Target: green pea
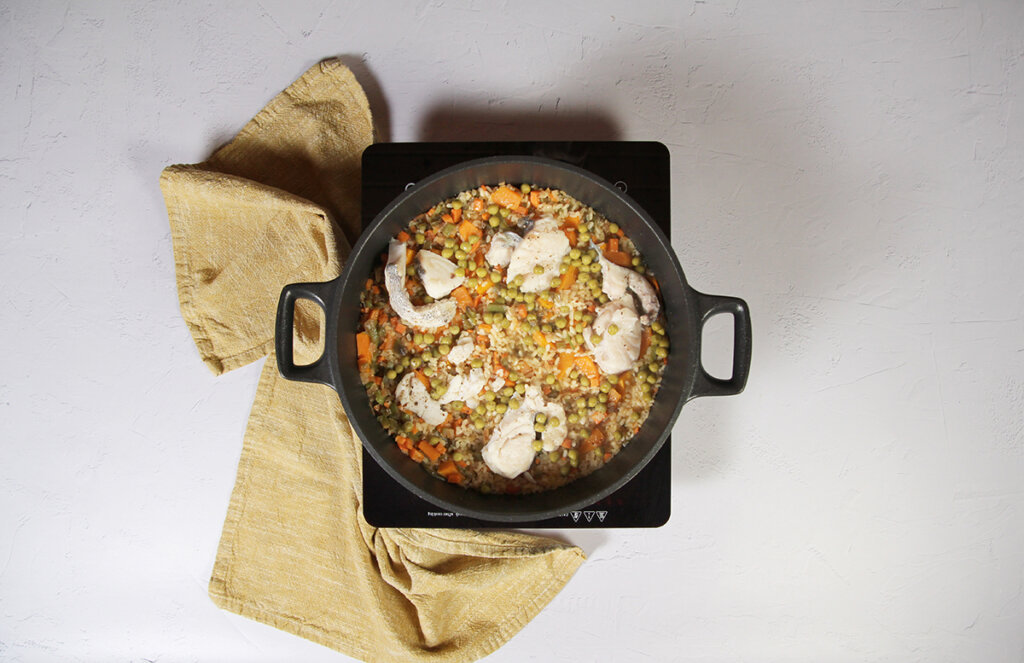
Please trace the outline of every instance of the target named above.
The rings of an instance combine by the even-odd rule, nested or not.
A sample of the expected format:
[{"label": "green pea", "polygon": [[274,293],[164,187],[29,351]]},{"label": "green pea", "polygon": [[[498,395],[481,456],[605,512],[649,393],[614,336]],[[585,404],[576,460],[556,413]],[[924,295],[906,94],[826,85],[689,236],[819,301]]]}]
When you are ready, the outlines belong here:
[{"label": "green pea", "polygon": [[544,267],[540,265],[535,265],[533,269],[533,273],[536,275],[540,275],[544,273],[545,271]]},{"label": "green pea", "polygon": [[425,243],[426,239],[426,238],[425,234],[421,233],[417,233],[415,237],[415,239],[416,243],[421,245]]},{"label": "green pea", "polygon": [[561,459],[561,451],[556,449],[548,453],[548,460],[554,463]]},{"label": "green pea", "polygon": [[465,287],[472,289],[478,287],[478,281],[475,277],[471,277],[466,280]]},{"label": "green pea", "polygon": [[482,415],[486,413],[486,408],[484,404],[479,404],[475,407],[474,411],[479,414]]},{"label": "green pea", "polygon": [[553,417],[549,419],[548,424],[549,425],[553,428],[557,428],[560,424],[561,423],[559,418],[557,417]]},{"label": "green pea", "polygon": [[611,391],[611,384],[606,381],[604,381],[600,384],[599,389],[600,391],[606,394]]},{"label": "green pea", "polygon": [[652,330],[659,335],[663,335],[665,333],[665,329],[660,321],[654,321],[651,326]]},{"label": "green pea", "polygon": [[578,414],[574,413],[570,413],[567,415],[567,419],[569,424],[573,424],[578,423],[579,419],[579,418]]},{"label": "green pea", "polygon": [[434,343],[436,339],[433,333],[426,333],[423,337],[423,343],[428,345]]},{"label": "green pea", "polygon": [[660,364],[653,362],[652,362],[648,364],[647,368],[649,372],[654,373],[658,373],[660,369]]},{"label": "green pea", "polygon": [[[434,374],[434,370],[432,367],[428,366],[423,369],[423,374],[427,377],[432,377]],[[436,384],[432,385],[436,387]],[[436,381],[432,381],[430,382],[434,382]]]},{"label": "green pea", "polygon": [[642,264],[642,259],[638,256],[634,256],[631,261],[632,266],[636,267]]},{"label": "green pea", "polygon": [[451,350],[451,346],[448,344],[441,344],[438,346],[438,350],[442,356],[447,356]]},{"label": "green pea", "polygon": [[559,318],[555,320],[555,326],[559,329],[565,329],[568,325],[568,320],[564,318]]},{"label": "green pea", "polygon": [[521,402],[518,400],[514,399],[509,402],[508,407],[513,410],[517,409],[521,406]]},{"label": "green pea", "polygon": [[652,374],[647,377],[647,382],[652,385],[656,384],[658,380],[658,376]]},{"label": "green pea", "polygon": [[489,402],[492,402],[496,400],[497,396],[494,391],[487,391],[484,395],[485,400]]},{"label": "green pea", "polygon": [[392,369],[393,370],[388,370],[386,374],[387,379],[392,380],[396,379],[397,377],[397,373],[396,371]]},{"label": "green pea", "polygon": [[546,427],[544,423],[537,421],[534,425],[534,430],[537,432],[544,432]]},{"label": "green pea", "polygon": [[420,367],[422,364],[422,359],[418,356],[414,356],[410,358],[410,364],[409,362],[410,367],[415,369]]},{"label": "green pea", "polygon": [[452,453],[452,459],[458,462],[465,460],[465,456],[462,451],[457,450]]},{"label": "green pea", "polygon": [[510,386],[506,386],[501,389],[501,393],[504,397],[508,398],[512,396],[515,392],[514,387]]},{"label": "green pea", "polygon": [[606,378],[608,382],[612,385],[617,385],[619,381],[619,379],[618,375],[614,374],[609,374]]},{"label": "green pea", "polygon": [[453,409],[457,410],[461,410],[464,406],[465,405],[463,401],[459,400],[454,400],[456,401],[451,401],[450,405]]},{"label": "green pea", "polygon": [[441,252],[442,257],[449,259],[454,256],[454,250],[451,248],[444,248]]},{"label": "green pea", "polygon": [[482,418],[478,418],[473,421],[473,425],[479,430],[481,430],[485,427],[485,423],[483,419]]},{"label": "green pea", "polygon": [[593,262],[589,267],[589,271],[593,274],[595,274],[601,272],[601,267],[600,263],[596,262]]},{"label": "green pea", "polygon": [[495,407],[495,411],[501,414],[505,413],[507,411],[508,407],[505,403],[497,403]]},{"label": "green pea", "polygon": [[471,361],[471,366],[474,368],[481,368],[483,365],[483,360],[480,358],[473,358]]},{"label": "green pea", "polygon": [[457,260],[464,261],[468,255],[466,251],[461,248],[455,251],[454,255]]},{"label": "green pea", "polygon": [[491,216],[488,220],[489,227],[496,228],[500,225],[500,220],[499,216]]},{"label": "green pea", "polygon": [[617,234],[619,231],[619,225],[613,222],[609,224],[609,232],[613,234]]},{"label": "green pea", "polygon": [[593,262],[593,258],[588,254],[583,256],[582,255],[581,261],[582,265],[587,266],[588,266]]},{"label": "green pea", "polygon": [[616,335],[619,330],[618,326],[613,323],[608,326],[607,330],[606,330],[609,335]]},{"label": "green pea", "polygon": [[646,273],[646,269],[645,267],[641,265],[636,267],[635,270],[637,273],[642,275]]},{"label": "green pea", "polygon": [[576,260],[580,258],[581,254],[580,250],[577,248],[570,249],[569,256],[572,260]]},{"label": "green pea", "polygon": [[657,347],[654,351],[656,358],[663,359],[667,358],[668,354],[668,350],[663,347]]},{"label": "green pea", "polygon": [[587,406],[592,409],[598,405],[598,400],[596,396],[591,396],[587,398]]},{"label": "green pea", "polygon": [[413,265],[409,265],[406,269],[407,276],[415,276],[416,274],[416,267]]},{"label": "green pea", "polygon": [[602,338],[600,334],[595,333],[591,335],[590,340],[593,345],[597,345],[601,342]]},{"label": "green pea", "polygon": [[530,185],[523,183],[520,188],[523,194],[529,194],[531,190],[531,189]]},{"label": "green pea", "polygon": [[463,203],[459,200],[457,199],[452,201],[450,205],[452,209],[459,209],[463,208]]},{"label": "green pea", "polygon": [[607,403],[608,401],[608,397],[606,393],[599,393],[597,397],[598,397],[599,404]]},{"label": "green pea", "polygon": [[553,385],[556,381],[556,377],[552,374],[548,374],[545,378],[545,383],[549,385]]},{"label": "green pea", "polygon": [[488,271],[485,267],[481,266],[476,268],[475,273],[478,278],[483,278],[488,276]]},{"label": "green pea", "polygon": [[510,215],[510,211],[509,210],[505,208],[500,208],[499,213],[502,218],[506,218]]},{"label": "green pea", "polygon": [[496,284],[500,282],[502,278],[501,274],[496,271],[490,273],[490,279],[492,283]]},{"label": "green pea", "polygon": [[575,405],[578,409],[582,409],[586,407],[587,403],[586,398],[582,397],[580,397],[575,401]]},{"label": "green pea", "polygon": [[561,284],[561,278],[557,277],[553,277],[550,283],[550,289],[556,289],[560,288]]},{"label": "green pea", "polygon": [[500,210],[499,206],[495,204],[491,204],[487,209],[487,211],[490,215],[494,215],[499,214]]},{"label": "green pea", "polygon": [[442,227],[441,231],[443,235],[447,237],[451,237],[455,234],[457,230],[455,225],[446,223]]}]

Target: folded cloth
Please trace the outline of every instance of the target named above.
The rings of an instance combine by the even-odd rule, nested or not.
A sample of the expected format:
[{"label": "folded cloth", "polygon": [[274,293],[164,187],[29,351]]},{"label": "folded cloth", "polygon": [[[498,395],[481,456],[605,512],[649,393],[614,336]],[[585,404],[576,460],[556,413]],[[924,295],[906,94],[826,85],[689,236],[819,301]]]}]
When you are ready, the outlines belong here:
[{"label": "folded cloth", "polygon": [[[209,587],[217,606],[310,639],[364,661],[472,661],[493,652],[529,622],[561,589],[585,558],[578,548],[548,539],[520,534],[461,530],[372,528],[361,511],[361,447],[335,393],[326,387],[283,380],[272,357],[264,365],[244,439],[239,466]],[[335,59],[317,64],[271,102],[232,141],[199,165],[167,167],[160,180],[170,219],[181,310],[203,360],[217,375],[272,353],[276,302],[282,286],[291,282],[329,280],[338,274],[350,240],[358,235],[359,155],[372,140],[372,122],[366,97],[350,71]],[[322,343],[322,316],[310,307],[296,309],[296,362],[314,360]]]}]

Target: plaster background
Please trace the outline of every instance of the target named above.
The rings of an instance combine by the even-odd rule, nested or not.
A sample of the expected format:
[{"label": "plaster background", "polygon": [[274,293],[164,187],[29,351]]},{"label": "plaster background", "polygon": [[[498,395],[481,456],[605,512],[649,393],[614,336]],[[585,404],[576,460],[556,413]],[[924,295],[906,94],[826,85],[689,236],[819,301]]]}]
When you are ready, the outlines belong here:
[{"label": "plaster background", "polygon": [[[369,92],[381,138],[391,141],[568,136],[662,141],[672,151],[674,244],[691,284],[702,291],[744,297],[751,306],[755,343],[749,388],[741,397],[692,401],[674,429],[672,519],[660,530],[563,532],[591,558],[540,616],[488,661],[738,661],[1019,661],[1024,659],[1024,271],[1024,5],[1017,2],[522,2],[37,2],[0,1],[0,340],[0,660],[337,661],[335,652],[214,608],[205,593],[260,366],[214,378],[202,366],[178,311],[169,230],[156,179],[164,165],[199,161],[231,136],[277,92],[321,58],[343,55]],[[728,326],[717,320],[709,329],[709,367],[728,365]]]}]

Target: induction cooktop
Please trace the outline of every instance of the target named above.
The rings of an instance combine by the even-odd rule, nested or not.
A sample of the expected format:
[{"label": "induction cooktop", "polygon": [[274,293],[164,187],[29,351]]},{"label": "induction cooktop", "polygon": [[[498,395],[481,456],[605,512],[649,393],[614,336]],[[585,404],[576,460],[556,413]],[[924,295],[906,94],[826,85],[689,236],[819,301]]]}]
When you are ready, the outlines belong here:
[{"label": "induction cooktop", "polygon": [[[529,155],[559,160],[592,172],[612,183],[631,197],[652,216],[666,235],[670,237],[670,176],[669,155],[664,145],[655,142],[585,141],[561,142],[535,141],[510,142],[386,143],[372,145],[364,151],[362,159],[362,224],[367,227],[379,211],[412,184],[442,169],[477,158],[506,155]],[[515,523],[521,529],[626,527],[658,527],[666,523],[670,514],[671,462],[670,436],[653,459],[630,481],[613,494],[587,507],[542,520]],[[482,528],[494,527],[508,528],[509,524],[469,517],[439,507],[418,497],[395,480],[363,449],[363,508],[365,520],[377,527]]]}]

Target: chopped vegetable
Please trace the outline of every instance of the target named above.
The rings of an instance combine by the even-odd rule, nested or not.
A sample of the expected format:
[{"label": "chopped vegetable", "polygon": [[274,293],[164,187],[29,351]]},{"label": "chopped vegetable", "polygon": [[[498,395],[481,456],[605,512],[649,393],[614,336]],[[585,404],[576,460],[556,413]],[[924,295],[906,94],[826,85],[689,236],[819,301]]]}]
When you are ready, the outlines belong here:
[{"label": "chopped vegetable", "polygon": [[492,201],[497,204],[509,209],[518,207],[523,196],[521,192],[507,186],[502,186],[494,190],[491,195]]}]

